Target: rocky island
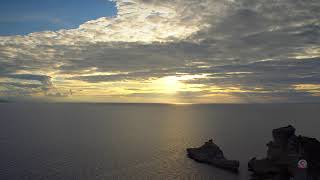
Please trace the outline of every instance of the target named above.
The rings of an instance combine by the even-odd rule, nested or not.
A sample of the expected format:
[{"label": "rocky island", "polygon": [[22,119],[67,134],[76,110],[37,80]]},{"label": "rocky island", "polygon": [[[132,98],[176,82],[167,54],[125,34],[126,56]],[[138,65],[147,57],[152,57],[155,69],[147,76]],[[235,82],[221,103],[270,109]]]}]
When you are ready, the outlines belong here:
[{"label": "rocky island", "polygon": [[225,158],[223,153],[221,149],[214,143],[212,139],[211,139],[199,148],[188,148],[187,151],[188,157],[202,163],[204,163],[212,165],[216,167],[237,172],[240,164],[239,161],[235,160],[229,160]]},{"label": "rocky island", "polygon": [[271,141],[266,145],[268,146],[267,155],[265,158],[259,160],[255,158],[251,159],[248,164],[249,171],[253,172],[252,176],[252,180],[290,180],[288,179],[297,180],[318,180],[320,176],[320,142],[314,138],[305,137],[300,135],[298,137],[295,133],[295,129],[292,125],[272,130],[273,141]]}]

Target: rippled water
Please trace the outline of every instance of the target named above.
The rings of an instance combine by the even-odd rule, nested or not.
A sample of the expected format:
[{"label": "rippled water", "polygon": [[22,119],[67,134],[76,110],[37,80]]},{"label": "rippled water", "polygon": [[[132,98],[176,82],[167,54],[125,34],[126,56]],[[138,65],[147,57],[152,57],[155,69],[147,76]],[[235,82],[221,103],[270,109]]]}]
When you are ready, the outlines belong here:
[{"label": "rippled water", "polygon": [[[292,124],[297,127],[299,133],[320,139],[319,125],[320,109],[320,104],[246,105],[162,105],[140,104],[0,104],[0,179],[51,179],[55,180],[108,179],[205,179],[228,180],[247,180],[247,160],[254,156],[264,156],[266,149],[265,145],[271,138],[271,129],[277,127]],[[185,148],[200,145],[209,138],[213,138],[216,143],[222,148],[228,158],[233,159],[239,159],[241,163],[240,174],[234,174],[203,164],[196,163],[186,157]]]}]

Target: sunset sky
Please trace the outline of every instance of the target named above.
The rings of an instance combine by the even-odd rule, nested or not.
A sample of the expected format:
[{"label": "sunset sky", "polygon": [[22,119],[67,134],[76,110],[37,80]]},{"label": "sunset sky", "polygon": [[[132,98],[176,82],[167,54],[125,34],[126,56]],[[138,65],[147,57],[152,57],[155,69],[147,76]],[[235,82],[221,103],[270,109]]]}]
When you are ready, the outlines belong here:
[{"label": "sunset sky", "polygon": [[80,102],[136,102],[167,103],[257,103],[302,102],[320,102],[320,0],[117,0],[113,1],[103,0],[0,0],[0,99],[17,101]]}]

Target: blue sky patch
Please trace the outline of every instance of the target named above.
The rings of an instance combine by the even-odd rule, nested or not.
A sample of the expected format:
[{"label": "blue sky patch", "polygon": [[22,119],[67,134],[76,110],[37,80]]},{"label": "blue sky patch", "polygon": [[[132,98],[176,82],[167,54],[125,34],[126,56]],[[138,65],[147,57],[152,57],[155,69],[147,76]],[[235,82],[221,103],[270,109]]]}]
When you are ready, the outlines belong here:
[{"label": "blue sky patch", "polygon": [[117,11],[115,3],[107,0],[39,0],[0,0],[0,36],[13,35],[23,35],[34,32],[49,30],[53,31],[55,30],[77,28],[81,24],[87,21],[107,16],[109,17],[117,15]]}]

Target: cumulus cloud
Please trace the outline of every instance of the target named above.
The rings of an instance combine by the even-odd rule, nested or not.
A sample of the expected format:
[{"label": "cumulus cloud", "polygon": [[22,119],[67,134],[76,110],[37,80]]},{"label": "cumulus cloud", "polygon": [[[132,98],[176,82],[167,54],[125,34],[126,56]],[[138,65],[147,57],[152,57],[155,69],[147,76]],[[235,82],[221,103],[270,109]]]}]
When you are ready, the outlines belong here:
[{"label": "cumulus cloud", "polygon": [[[162,86],[177,86],[174,95],[179,101],[198,102],[231,101],[229,102],[300,101],[319,100],[319,93],[313,90],[320,84],[320,11],[320,2],[316,0],[272,0],[268,1],[258,0],[116,0],[118,12],[117,17],[104,17],[86,22],[75,29],[32,33],[25,36],[14,36],[0,37],[0,95],[4,96],[10,92],[17,94],[27,94],[31,96],[43,92],[43,96],[71,98],[70,94],[79,98],[105,96],[109,101],[126,97],[139,101],[156,97],[167,99],[174,98],[156,83],[167,77],[175,77],[175,83],[163,83]],[[155,86],[146,87],[147,83]],[[68,93],[72,88],[74,93]]]}]

